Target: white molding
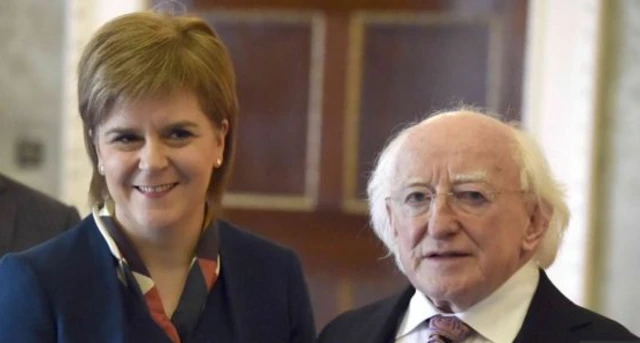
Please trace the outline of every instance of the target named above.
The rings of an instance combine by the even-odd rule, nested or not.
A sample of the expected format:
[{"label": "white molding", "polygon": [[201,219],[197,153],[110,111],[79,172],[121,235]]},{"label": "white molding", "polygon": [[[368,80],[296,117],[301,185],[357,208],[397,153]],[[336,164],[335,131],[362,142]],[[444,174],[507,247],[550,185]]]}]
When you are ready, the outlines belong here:
[{"label": "white molding", "polygon": [[587,265],[591,223],[589,215],[593,182],[593,163],[596,134],[595,127],[598,71],[600,67],[598,57],[600,43],[602,0],[536,0],[529,3],[529,25],[523,103],[523,126],[536,137],[548,159],[555,176],[566,185],[568,202],[572,216],[558,259],[549,270],[550,277],[566,296],[581,304],[585,304],[588,285],[589,265]]}]

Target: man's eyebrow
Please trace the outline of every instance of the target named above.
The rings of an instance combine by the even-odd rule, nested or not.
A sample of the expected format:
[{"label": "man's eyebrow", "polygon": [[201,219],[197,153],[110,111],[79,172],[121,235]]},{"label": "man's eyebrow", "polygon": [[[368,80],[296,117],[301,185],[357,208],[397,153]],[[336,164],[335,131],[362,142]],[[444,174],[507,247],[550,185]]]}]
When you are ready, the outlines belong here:
[{"label": "man's eyebrow", "polygon": [[410,187],[417,187],[415,186],[423,187],[427,187],[431,186],[423,179],[419,178],[411,178],[404,183],[403,187],[407,188]]},{"label": "man's eyebrow", "polygon": [[487,182],[487,173],[484,169],[480,171],[472,172],[473,173],[454,174],[452,177],[451,183],[456,184],[468,183],[483,182]]}]

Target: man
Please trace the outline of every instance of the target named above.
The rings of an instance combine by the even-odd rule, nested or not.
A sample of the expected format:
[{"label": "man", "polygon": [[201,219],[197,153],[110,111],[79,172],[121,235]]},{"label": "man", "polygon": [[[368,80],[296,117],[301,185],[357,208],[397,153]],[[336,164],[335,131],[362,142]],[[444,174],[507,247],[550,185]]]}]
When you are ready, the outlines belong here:
[{"label": "man", "polygon": [[570,215],[562,191],[551,175],[545,160],[536,144],[523,132],[487,115],[463,110],[438,114],[402,131],[382,152],[368,186],[372,226],[412,285],[400,294],[339,316],[324,329],[318,341],[322,343],[353,342],[381,343],[480,342],[566,342],[632,340],[639,339],[618,323],[573,304],[553,286],[544,271],[554,260]]},{"label": "man", "polygon": [[20,251],[45,241],[66,229],[70,228],[80,221],[79,213],[74,207],[70,207],[50,197],[0,174],[0,257],[9,252]]}]

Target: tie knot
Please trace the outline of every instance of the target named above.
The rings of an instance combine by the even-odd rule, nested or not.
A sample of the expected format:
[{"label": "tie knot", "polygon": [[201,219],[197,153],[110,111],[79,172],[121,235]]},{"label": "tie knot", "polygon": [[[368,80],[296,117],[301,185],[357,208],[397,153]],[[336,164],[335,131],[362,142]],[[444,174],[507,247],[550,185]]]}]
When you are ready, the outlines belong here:
[{"label": "tie knot", "polygon": [[445,316],[437,315],[429,318],[429,339],[428,343],[451,343],[460,342],[466,338],[471,334],[471,329],[461,320],[454,316]]}]

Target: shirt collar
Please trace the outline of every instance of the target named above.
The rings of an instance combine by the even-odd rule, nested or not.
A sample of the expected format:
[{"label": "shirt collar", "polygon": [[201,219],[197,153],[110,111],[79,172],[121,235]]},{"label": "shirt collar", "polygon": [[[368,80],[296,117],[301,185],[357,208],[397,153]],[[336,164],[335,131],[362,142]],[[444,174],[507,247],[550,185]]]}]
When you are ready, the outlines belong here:
[{"label": "shirt collar", "polygon": [[[467,311],[454,314],[481,335],[493,342],[510,342],[514,340],[522,325],[539,280],[538,266],[534,262],[530,261],[524,265],[501,286],[488,297],[471,307]],[[396,338],[408,335],[415,330],[426,320],[437,314],[442,314],[422,292],[416,290],[413,296],[397,333]]]},{"label": "shirt collar", "polygon": [[494,342],[512,342],[515,338],[521,327],[538,284],[539,278],[538,267],[532,260],[524,265],[501,286],[488,297],[473,306],[466,311],[460,314],[460,318],[477,332]]},{"label": "shirt collar", "polygon": [[415,293],[410,300],[408,308],[400,325],[395,338],[398,339],[409,334],[415,330],[426,320],[440,313],[437,309],[428,299],[423,293],[416,289]]}]

